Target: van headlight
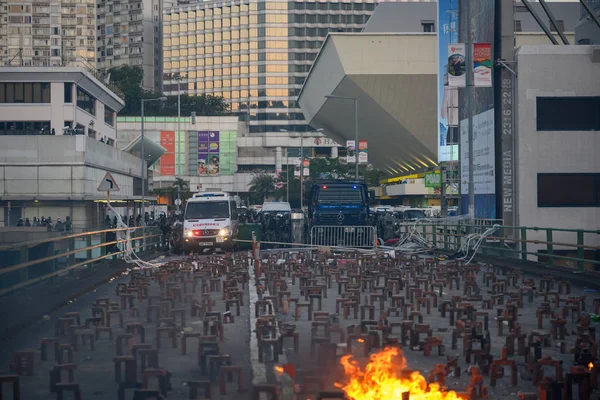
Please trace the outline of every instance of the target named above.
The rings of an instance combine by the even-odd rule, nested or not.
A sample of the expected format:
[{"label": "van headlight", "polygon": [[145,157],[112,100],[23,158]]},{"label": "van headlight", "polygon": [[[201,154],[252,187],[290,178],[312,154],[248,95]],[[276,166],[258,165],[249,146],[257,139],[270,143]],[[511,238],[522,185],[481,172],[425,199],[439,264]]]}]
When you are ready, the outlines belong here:
[{"label": "van headlight", "polygon": [[188,229],[184,229],[184,236],[187,237],[192,237],[193,235],[193,231]]},{"label": "van headlight", "polygon": [[230,235],[230,231],[229,227],[225,227],[225,228],[220,229],[218,235],[221,236],[228,236]]}]

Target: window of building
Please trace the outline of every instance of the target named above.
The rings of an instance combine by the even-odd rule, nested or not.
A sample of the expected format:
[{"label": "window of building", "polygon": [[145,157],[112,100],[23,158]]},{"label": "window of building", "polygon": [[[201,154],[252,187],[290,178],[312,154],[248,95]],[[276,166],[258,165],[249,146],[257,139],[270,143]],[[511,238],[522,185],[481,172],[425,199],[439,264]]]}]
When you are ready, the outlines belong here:
[{"label": "window of building", "polygon": [[64,84],[64,103],[72,103],[72,90],[73,84],[68,82],[67,82],[65,83]]},{"label": "window of building", "polygon": [[0,82],[0,103],[22,103],[26,104],[37,103],[50,103],[50,83],[36,83],[6,82]]},{"label": "window of building", "polygon": [[537,117],[537,131],[595,131],[600,130],[600,97],[593,97],[537,97],[536,101]]},{"label": "window of building", "polygon": [[114,119],[115,111],[110,108],[107,106],[105,106],[104,110],[104,119],[105,123],[113,127],[114,127]]},{"label": "window of building", "polygon": [[522,32],[522,24],[520,20],[515,20],[515,32]]},{"label": "window of building", "polygon": [[[559,30],[564,33],[565,31],[564,25],[564,21],[562,20],[554,20],[556,21],[556,25]],[[557,31],[551,21],[549,21],[549,26],[551,27],[551,31],[555,33],[557,32]]]},{"label": "window of building", "polygon": [[96,115],[95,104],[95,98],[91,95],[79,87],[77,87],[77,107],[87,112],[92,115]]},{"label": "window of building", "polygon": [[588,173],[541,173],[537,175],[538,191],[538,207],[600,207],[600,174]]},{"label": "window of building", "polygon": [[435,25],[433,21],[424,21],[422,22],[421,23],[423,31],[424,32],[435,32]]}]

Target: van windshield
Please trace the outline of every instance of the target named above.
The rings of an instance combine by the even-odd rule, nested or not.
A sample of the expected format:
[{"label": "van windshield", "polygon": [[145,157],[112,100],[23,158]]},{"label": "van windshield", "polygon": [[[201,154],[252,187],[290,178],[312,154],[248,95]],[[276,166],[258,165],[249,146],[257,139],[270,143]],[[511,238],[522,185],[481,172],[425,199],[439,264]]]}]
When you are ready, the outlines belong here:
[{"label": "van windshield", "polygon": [[412,220],[425,219],[426,217],[423,211],[421,210],[405,210],[404,213],[404,219],[407,220]]},{"label": "van windshield", "polygon": [[229,218],[230,214],[228,201],[218,201],[212,202],[188,202],[185,213],[185,219],[206,219]]}]

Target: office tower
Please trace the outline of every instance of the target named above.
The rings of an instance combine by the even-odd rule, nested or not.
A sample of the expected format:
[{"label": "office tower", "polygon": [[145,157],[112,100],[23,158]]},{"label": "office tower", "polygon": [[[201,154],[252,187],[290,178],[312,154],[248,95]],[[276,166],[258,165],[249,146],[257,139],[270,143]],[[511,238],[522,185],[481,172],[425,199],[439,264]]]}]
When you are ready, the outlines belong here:
[{"label": "office tower", "polygon": [[142,67],[144,73],[144,77],[142,85],[144,89],[160,92],[162,84],[162,32],[161,25],[163,8],[173,6],[174,0],[98,0],[97,42],[97,62],[99,71],[106,74],[110,68],[126,65]]},{"label": "office tower", "polygon": [[360,32],[376,7],[377,2],[372,0],[332,1],[321,1],[210,0],[178,5],[164,11],[164,52],[164,93],[172,96],[177,90],[176,75],[184,78],[181,88],[192,94],[212,94],[222,96],[230,103],[232,112],[250,113],[250,133],[310,132],[311,128],[307,126],[296,100],[305,78],[328,32]]},{"label": "office tower", "polygon": [[16,0],[3,1],[0,7],[0,61],[1,65],[22,66],[85,66],[89,68],[94,68],[96,64],[95,52],[96,42],[96,0],[52,0],[48,1]]}]

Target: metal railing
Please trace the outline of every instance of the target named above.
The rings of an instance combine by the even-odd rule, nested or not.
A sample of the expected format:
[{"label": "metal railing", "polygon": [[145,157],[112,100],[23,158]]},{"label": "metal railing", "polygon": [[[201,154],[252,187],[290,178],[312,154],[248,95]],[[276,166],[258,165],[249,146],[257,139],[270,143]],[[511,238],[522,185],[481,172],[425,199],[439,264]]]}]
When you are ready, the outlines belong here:
[{"label": "metal railing", "polygon": [[[125,231],[125,228],[119,228],[72,234],[43,239],[0,246],[0,296],[11,292],[67,273],[72,274],[79,268],[89,268],[100,261],[111,258],[115,260],[122,257],[126,240],[118,239],[116,233]],[[129,229],[131,233],[132,248],[140,253],[153,250],[160,246],[162,235],[159,229],[152,227],[134,227]]]},{"label": "metal railing", "polygon": [[[561,266],[569,267],[580,270],[600,270],[600,230],[564,229],[541,227],[507,226],[496,224],[496,230],[483,240],[478,249],[478,254],[485,256],[494,256],[507,259],[514,259],[526,262],[536,262],[544,264],[548,267]],[[401,224],[399,234],[418,234],[427,240],[435,247],[446,250],[456,250],[460,248],[465,237],[470,234],[481,234],[492,228],[495,224],[476,224],[464,222],[446,221],[434,222],[428,221],[423,223],[411,224]]]},{"label": "metal railing", "polygon": [[377,246],[377,237],[375,227],[371,226],[312,226],[310,233],[311,246],[326,246],[339,247],[362,248],[373,248]]}]

